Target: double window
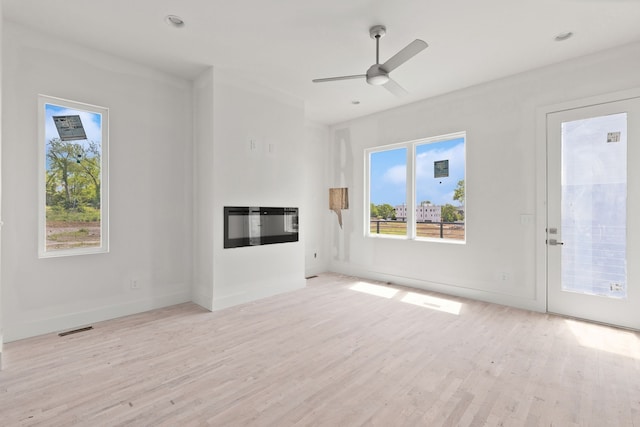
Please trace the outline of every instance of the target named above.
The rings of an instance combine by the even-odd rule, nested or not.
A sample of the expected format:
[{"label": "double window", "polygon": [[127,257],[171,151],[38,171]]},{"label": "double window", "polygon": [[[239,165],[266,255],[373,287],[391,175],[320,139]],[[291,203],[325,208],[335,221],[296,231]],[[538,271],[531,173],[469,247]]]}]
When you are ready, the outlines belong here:
[{"label": "double window", "polygon": [[108,157],[108,109],[40,95],[39,100],[39,170],[40,176],[39,207],[39,256],[46,257],[108,252]]},{"label": "double window", "polygon": [[367,220],[365,233],[370,236],[383,237],[398,237],[414,239],[459,242],[464,242],[466,237],[465,219],[466,215],[465,196],[465,152],[466,134],[462,132],[387,146],[371,148],[365,151],[368,190],[366,204]]}]

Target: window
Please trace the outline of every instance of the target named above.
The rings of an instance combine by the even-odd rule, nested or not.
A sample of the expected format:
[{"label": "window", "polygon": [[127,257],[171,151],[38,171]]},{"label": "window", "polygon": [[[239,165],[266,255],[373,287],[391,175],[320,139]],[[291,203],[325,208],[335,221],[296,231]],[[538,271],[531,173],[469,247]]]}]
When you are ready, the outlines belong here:
[{"label": "window", "polygon": [[40,175],[39,232],[39,256],[46,257],[108,252],[108,111],[105,108],[39,95],[39,171]]},{"label": "window", "polygon": [[465,148],[466,134],[463,132],[366,150],[365,159],[367,169],[368,187],[367,210],[369,219],[366,234],[370,236],[399,237],[421,240],[431,240],[457,242],[464,242],[466,237],[465,228]]},{"label": "window", "polygon": [[406,221],[407,188],[406,184],[407,172],[407,147],[402,147],[371,152],[369,160],[370,182],[370,195],[369,202],[370,234],[381,234],[406,236],[407,232]]}]

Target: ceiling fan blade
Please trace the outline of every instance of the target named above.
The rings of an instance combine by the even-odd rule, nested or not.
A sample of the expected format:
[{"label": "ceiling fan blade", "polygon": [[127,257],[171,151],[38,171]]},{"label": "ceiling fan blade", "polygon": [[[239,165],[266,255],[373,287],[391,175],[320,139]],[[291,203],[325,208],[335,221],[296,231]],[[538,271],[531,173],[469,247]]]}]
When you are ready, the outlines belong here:
[{"label": "ceiling fan blade", "polygon": [[398,97],[403,97],[407,95],[408,95],[408,91],[407,91],[394,80],[389,78],[388,82],[383,85],[384,89],[385,88],[394,95]]},{"label": "ceiling fan blade", "polygon": [[359,75],[341,76],[337,77],[323,78],[318,79],[314,79],[311,81],[315,83],[344,80],[363,78],[365,78],[367,74],[361,74]]},{"label": "ceiling fan blade", "polygon": [[407,61],[420,52],[428,47],[428,44],[422,40],[416,39],[389,59],[383,64],[381,66],[386,72],[390,72]]}]

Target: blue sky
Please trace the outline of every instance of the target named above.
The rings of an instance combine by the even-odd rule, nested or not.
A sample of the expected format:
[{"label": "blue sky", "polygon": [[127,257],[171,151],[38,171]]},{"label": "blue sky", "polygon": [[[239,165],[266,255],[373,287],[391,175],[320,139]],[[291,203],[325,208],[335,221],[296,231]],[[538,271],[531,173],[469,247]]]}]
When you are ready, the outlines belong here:
[{"label": "blue sky", "polygon": [[[101,144],[102,136],[101,122],[102,120],[101,114],[85,111],[72,109],[47,103],[45,106],[45,141],[50,141],[51,139],[59,137],[55,124],[52,117],[55,116],[76,115],[80,115],[81,120],[87,136],[88,140]],[[74,141],[81,144],[84,141]]]},{"label": "blue sky", "polygon": [[[73,143],[85,146],[91,141],[98,143],[101,148],[102,144],[102,125],[101,127],[102,118],[101,114],[85,111],[72,109],[52,104],[46,103],[45,106],[45,145],[49,141],[55,138],[60,138],[52,116],[79,115],[88,139],[84,140],[69,141]],[[49,164],[47,164],[47,171],[49,168]]]},{"label": "blue sky", "polygon": [[[453,194],[459,180],[464,179],[464,137],[450,140],[421,144],[416,147],[416,199],[418,203],[428,200],[435,204],[442,205],[449,203],[455,205],[460,204],[453,200]],[[387,203],[394,206],[406,203],[406,164],[407,148],[399,148],[380,152],[372,153],[370,167],[370,201],[377,205]],[[434,161],[449,160],[449,177],[443,178],[434,178]]]}]

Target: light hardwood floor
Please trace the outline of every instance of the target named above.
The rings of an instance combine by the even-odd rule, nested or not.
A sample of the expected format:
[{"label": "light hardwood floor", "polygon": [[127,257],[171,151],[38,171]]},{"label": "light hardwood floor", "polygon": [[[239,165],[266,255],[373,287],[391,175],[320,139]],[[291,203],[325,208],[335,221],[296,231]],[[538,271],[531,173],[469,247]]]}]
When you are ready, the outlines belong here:
[{"label": "light hardwood floor", "polygon": [[309,280],[305,289],[212,313],[190,303],[96,324],[93,330],[63,337],[53,334],[5,344],[5,370],[0,373],[0,425],[165,426],[278,426],[301,425],[342,426],[640,426],[640,334],[628,331],[505,307],[328,274]]}]

